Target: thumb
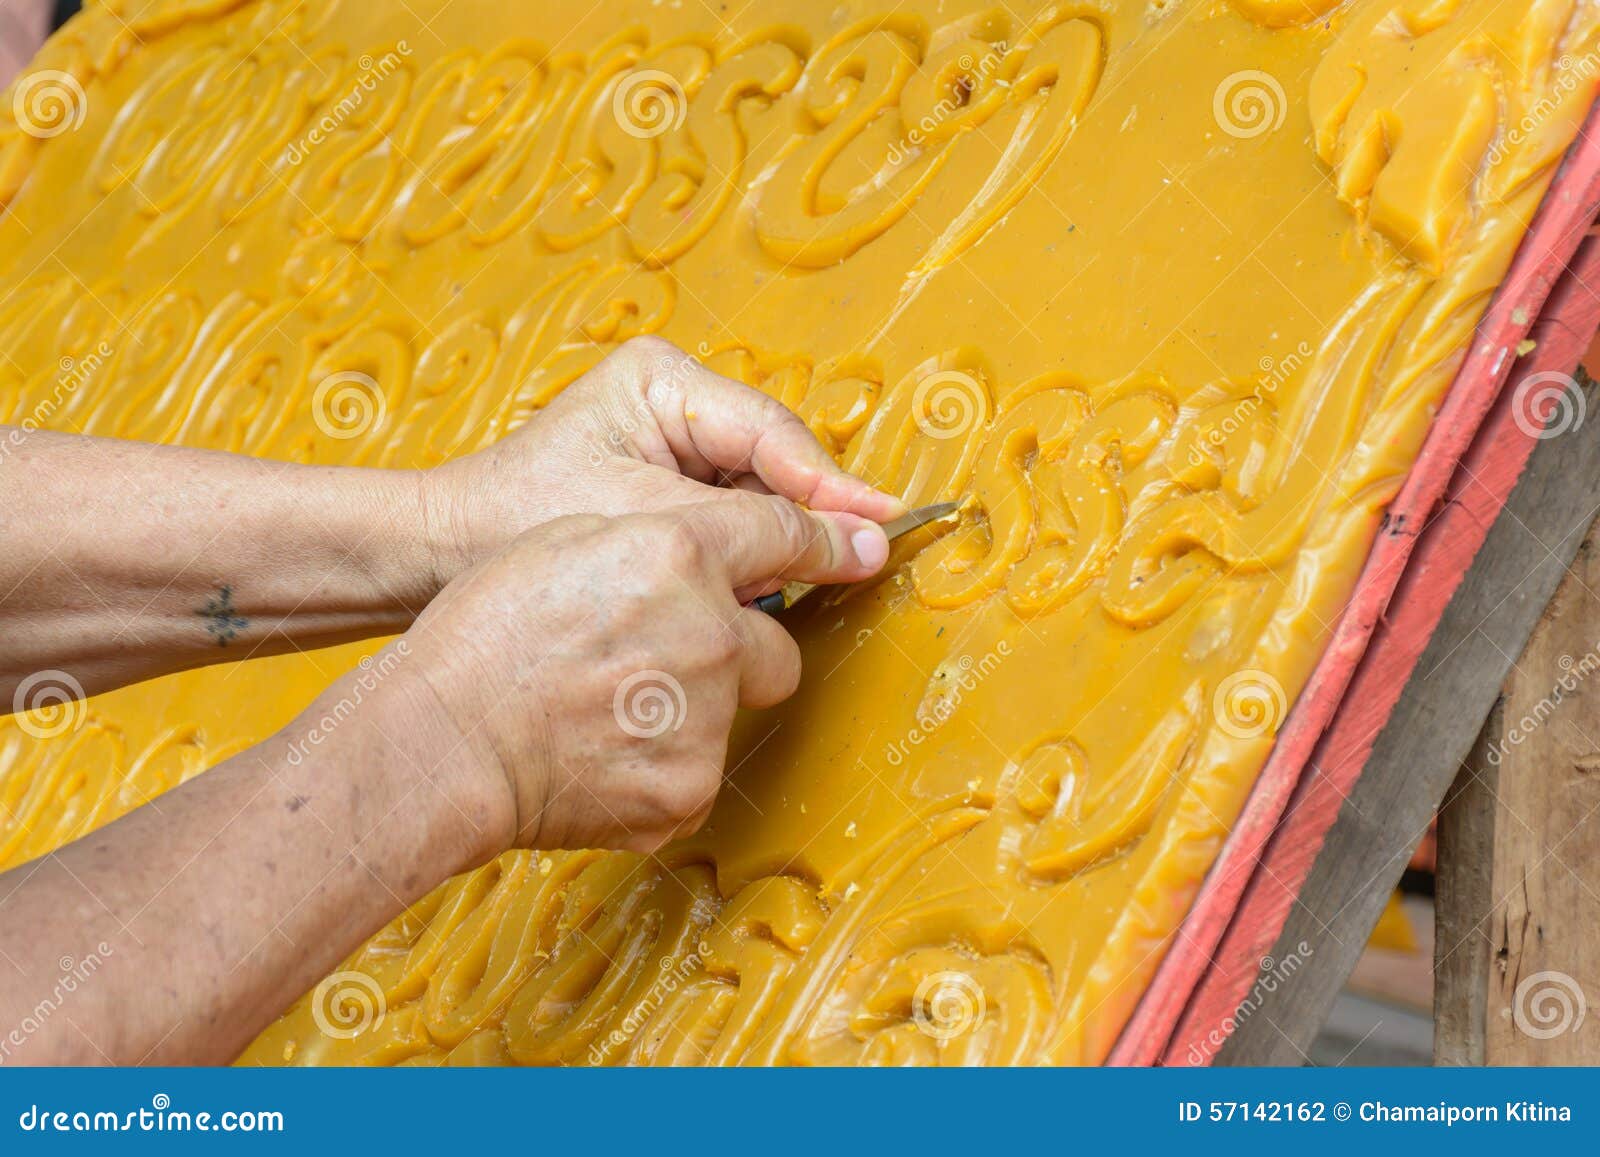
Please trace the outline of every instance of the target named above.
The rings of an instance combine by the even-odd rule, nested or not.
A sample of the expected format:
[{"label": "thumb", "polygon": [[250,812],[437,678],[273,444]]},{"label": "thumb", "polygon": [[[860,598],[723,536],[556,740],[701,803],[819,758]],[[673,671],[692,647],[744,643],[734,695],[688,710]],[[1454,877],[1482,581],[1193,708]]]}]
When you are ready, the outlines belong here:
[{"label": "thumb", "polygon": [[794,580],[823,584],[859,582],[879,572],[887,560],[890,546],[881,525],[857,515],[837,512],[811,512],[784,498],[729,490],[713,500],[685,509],[685,528],[708,557],[718,560],[732,588],[736,589]]}]

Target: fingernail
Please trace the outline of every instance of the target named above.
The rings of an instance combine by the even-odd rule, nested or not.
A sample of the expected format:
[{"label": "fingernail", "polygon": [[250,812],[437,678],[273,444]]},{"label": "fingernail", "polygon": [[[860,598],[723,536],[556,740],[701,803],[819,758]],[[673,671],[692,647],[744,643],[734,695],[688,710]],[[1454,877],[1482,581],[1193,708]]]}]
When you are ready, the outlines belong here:
[{"label": "fingernail", "polygon": [[857,530],[851,536],[851,546],[861,565],[874,573],[881,569],[887,561],[889,553],[889,542],[881,527],[869,526]]}]

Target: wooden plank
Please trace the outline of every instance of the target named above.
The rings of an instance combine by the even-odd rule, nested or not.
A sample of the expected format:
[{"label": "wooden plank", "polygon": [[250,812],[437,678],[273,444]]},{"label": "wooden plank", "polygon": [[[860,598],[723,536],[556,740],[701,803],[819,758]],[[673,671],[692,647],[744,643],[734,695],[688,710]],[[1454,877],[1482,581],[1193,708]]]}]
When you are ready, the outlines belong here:
[{"label": "wooden plank", "polygon": [[1451,790],[1449,843],[1441,842],[1441,860],[1457,885],[1439,903],[1449,937],[1436,942],[1442,981],[1435,994],[1442,1011],[1435,1054],[1448,1063],[1524,1065],[1600,1063],[1600,1019],[1587,1017],[1587,994],[1600,995],[1600,768],[1600,533],[1592,529],[1507,680],[1497,709]]},{"label": "wooden plank", "polygon": [[[1216,1057],[1223,1064],[1301,1064],[1408,859],[1497,698],[1500,686],[1573,558],[1596,512],[1595,478],[1600,477],[1600,420],[1537,442],[1524,473],[1458,588],[1457,575],[1409,571],[1388,611],[1388,627],[1411,616],[1428,617],[1427,599],[1455,590],[1428,642],[1354,784],[1341,791],[1328,785],[1349,783],[1342,770],[1314,763],[1273,842],[1303,856],[1295,823],[1318,795],[1324,808],[1331,790],[1339,811],[1302,886],[1293,888],[1270,871],[1275,849],[1267,849],[1268,872],[1251,880],[1253,891],[1284,912],[1278,936],[1257,953],[1281,960],[1291,953],[1304,957],[1291,982],[1252,996],[1253,1009]],[[1552,321],[1534,328],[1538,347],[1513,370],[1512,383],[1577,362],[1600,317],[1600,300],[1587,287],[1600,284],[1600,246],[1590,237],[1573,263],[1577,274],[1552,295]],[[1463,464],[1449,501],[1423,535],[1464,536],[1494,495],[1498,476],[1516,418],[1517,390],[1508,390]],[[1371,666],[1392,658],[1380,651],[1368,655],[1351,688],[1356,700],[1390,673]],[[1248,921],[1232,925],[1217,956],[1237,962],[1250,938],[1259,929]],[[1203,1029],[1196,1016],[1215,1016],[1215,1006],[1192,1014],[1174,1042]],[[1590,411],[1600,405],[1591,388],[1584,401]],[[1329,737],[1350,721],[1341,717]]]},{"label": "wooden plank", "polygon": [[1483,1065],[1487,1000],[1464,999],[1467,992],[1486,993],[1493,954],[1489,925],[1480,917],[1492,908],[1494,796],[1499,769],[1485,757],[1485,737],[1499,733],[1503,711],[1503,698],[1496,702],[1474,748],[1447,793],[1439,815],[1434,955],[1434,1062],[1441,1065]]}]

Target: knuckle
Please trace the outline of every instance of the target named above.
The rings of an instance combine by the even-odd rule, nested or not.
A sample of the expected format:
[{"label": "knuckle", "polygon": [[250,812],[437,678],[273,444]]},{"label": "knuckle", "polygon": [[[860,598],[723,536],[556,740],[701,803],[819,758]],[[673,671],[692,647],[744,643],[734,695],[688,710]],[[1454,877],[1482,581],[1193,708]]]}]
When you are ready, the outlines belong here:
[{"label": "knuckle", "polygon": [[785,539],[790,542],[798,555],[818,549],[819,543],[825,544],[826,536],[820,524],[793,502],[778,497],[762,498]]},{"label": "knuckle", "polygon": [[559,532],[568,534],[575,538],[586,538],[603,533],[612,525],[612,521],[601,515],[590,513],[579,513],[557,519],[553,525],[559,527]]},{"label": "knuckle", "polygon": [[708,802],[704,807],[680,823],[672,834],[672,839],[676,840],[690,836],[700,829],[710,817],[712,810],[712,803]]},{"label": "knuckle", "polygon": [[700,520],[691,514],[666,521],[663,528],[661,547],[666,561],[677,570],[697,572],[705,568],[708,557],[706,537]]},{"label": "knuckle", "polygon": [[704,635],[703,649],[705,656],[713,666],[722,667],[730,665],[741,657],[743,648],[742,641],[729,625],[713,617],[708,615]]},{"label": "knuckle", "polygon": [[699,764],[682,768],[658,781],[655,790],[655,800],[658,812],[668,829],[675,830],[690,819],[708,809],[720,785],[720,771],[709,771]]},{"label": "knuckle", "polygon": [[631,832],[625,834],[612,845],[616,850],[649,856],[659,851],[671,840],[671,832]]},{"label": "knuckle", "polygon": [[621,645],[613,644],[594,657],[593,668],[598,698],[611,704],[619,725],[625,725],[640,708],[628,697],[647,674],[659,669],[655,656],[646,649],[631,644],[636,633],[625,619],[616,633],[628,641]]},{"label": "knuckle", "polygon": [[623,342],[611,356],[624,368],[640,377],[647,386],[654,374],[668,372],[687,356],[672,343],[655,335],[638,335]]},{"label": "knuckle", "polygon": [[763,424],[775,428],[796,425],[809,431],[796,413],[778,399],[754,387],[746,387],[753,396],[752,403],[756,408],[756,412]]},{"label": "knuckle", "polygon": [[631,358],[645,358],[670,354],[681,355],[678,347],[668,340],[652,334],[641,334],[629,338],[620,345],[618,351]]}]

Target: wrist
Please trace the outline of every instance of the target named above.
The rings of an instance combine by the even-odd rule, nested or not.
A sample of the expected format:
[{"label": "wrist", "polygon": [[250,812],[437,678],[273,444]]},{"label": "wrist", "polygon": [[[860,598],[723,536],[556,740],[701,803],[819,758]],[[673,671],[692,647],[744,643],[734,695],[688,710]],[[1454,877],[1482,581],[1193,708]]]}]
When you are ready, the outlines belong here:
[{"label": "wrist", "polygon": [[573,473],[570,460],[543,433],[536,420],[493,446],[422,471],[416,484],[416,502],[429,556],[440,589],[459,574],[499,553],[522,533],[553,518],[579,511],[564,496],[565,488],[584,485]]},{"label": "wrist", "polygon": [[[375,469],[363,471],[366,486],[357,505],[353,540],[365,544],[359,555],[361,565],[376,579],[386,596],[415,617],[471,561],[460,525],[460,504],[454,496],[453,480],[436,469]],[[379,512],[378,527],[374,531],[374,512]]]},{"label": "wrist", "polygon": [[455,577],[499,551],[521,529],[503,508],[506,499],[494,481],[483,479],[484,467],[477,455],[419,472],[416,488],[417,521],[422,537],[421,551],[437,593]]},{"label": "wrist", "polygon": [[[435,864],[445,876],[477,866],[510,847],[516,824],[515,804],[498,763],[486,758],[482,736],[459,725],[419,666],[431,660],[402,635],[331,686],[298,721],[301,750],[307,747],[316,727],[331,741],[325,746],[342,774],[350,774],[373,800],[391,800],[419,821],[425,834],[421,845],[404,853],[412,863]],[[336,724],[343,717],[349,726]]]}]

